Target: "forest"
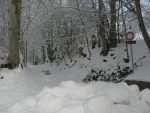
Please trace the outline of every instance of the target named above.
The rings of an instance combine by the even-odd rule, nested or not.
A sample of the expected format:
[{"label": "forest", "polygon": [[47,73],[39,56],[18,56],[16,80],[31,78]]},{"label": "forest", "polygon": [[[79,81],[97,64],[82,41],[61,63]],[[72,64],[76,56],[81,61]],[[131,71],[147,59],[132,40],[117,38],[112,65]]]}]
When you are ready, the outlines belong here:
[{"label": "forest", "polygon": [[146,113],[150,113],[150,30],[150,0],[0,0],[0,113],[78,113]]}]

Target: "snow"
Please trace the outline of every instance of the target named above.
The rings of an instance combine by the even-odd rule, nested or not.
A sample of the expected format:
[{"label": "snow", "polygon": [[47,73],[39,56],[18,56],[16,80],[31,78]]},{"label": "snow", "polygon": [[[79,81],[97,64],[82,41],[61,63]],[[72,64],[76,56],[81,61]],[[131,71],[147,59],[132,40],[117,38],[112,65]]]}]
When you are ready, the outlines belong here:
[{"label": "snow", "polygon": [[[137,86],[128,86],[127,84],[123,83],[116,84],[110,83],[101,82],[97,83],[94,82],[89,84],[78,83],[71,81],[66,81],[64,82],[63,82],[57,87],[52,88],[46,87],[38,94],[34,96],[26,98],[26,99],[15,104],[11,107],[9,108],[8,113],[78,113],[100,113],[98,112],[105,113],[126,113],[149,113],[150,109],[150,105],[146,103],[142,102],[142,98],[140,98],[140,94],[143,92],[137,94],[136,90]],[[150,90],[146,89],[149,91],[150,93]],[[132,95],[137,95],[135,96]],[[144,97],[146,96],[141,96]]]},{"label": "snow", "polygon": [[48,79],[45,77],[41,78],[41,75],[37,74],[32,72],[27,69],[21,70],[19,67],[18,69],[12,70],[4,69],[0,71],[0,78],[3,77],[3,79],[0,79],[0,113],[5,113],[4,111],[10,107],[8,106],[12,106],[15,102],[20,101],[25,98],[31,95],[33,95],[40,91],[45,85],[46,87],[47,81],[44,79]]},{"label": "snow", "polygon": [[150,72],[149,74],[150,66],[150,62],[149,58],[150,60],[150,55],[148,56],[147,57],[145,60],[144,66],[143,64],[139,65],[141,66],[139,67],[135,70],[134,74],[132,74],[125,80],[132,80],[141,81],[150,82]]},{"label": "snow", "polygon": [[140,96],[141,100],[149,105],[150,105],[150,90],[148,89],[144,89],[140,94]]},{"label": "snow", "polygon": [[[87,84],[82,82],[82,81],[91,70],[92,68],[97,67],[104,69],[112,71],[119,64],[124,65],[122,59],[124,56],[124,48],[121,44],[116,50],[119,51],[114,53],[114,57],[117,56],[116,60],[112,60],[111,54],[114,52],[112,50],[107,57],[99,57],[99,48],[92,50],[92,55],[91,60],[85,58],[83,59],[78,59],[78,62],[71,68],[66,67],[64,64],[60,64],[60,66],[52,66],[48,64],[36,66],[28,65],[28,67],[23,69],[18,68],[13,70],[4,69],[0,70],[0,113],[100,113],[150,113],[150,90],[146,89],[140,92],[137,85],[133,85],[129,86],[125,83],[121,83],[115,84],[116,83],[96,82],[92,82]],[[138,66],[133,74],[132,74],[126,79],[129,80],[150,81],[149,73],[150,61],[150,56],[143,41],[137,41],[137,45],[133,45],[134,55],[134,62],[137,62],[140,57],[147,56],[143,60],[137,63]],[[107,62],[103,63],[103,59],[107,59]]]},{"label": "snow", "polygon": [[[32,67],[22,70],[19,68],[11,71],[6,69],[1,70],[1,76],[4,76],[4,78],[0,80],[0,113],[78,113],[109,113],[149,113],[150,109],[149,99],[150,95],[150,90],[146,89],[140,92],[138,86],[134,85],[129,86],[125,83],[121,83],[115,84],[116,83],[97,82],[93,82],[86,84],[78,81],[80,78],[74,81],[68,80],[75,77],[75,73],[69,73],[70,75],[60,75],[65,72],[59,72],[58,76],[56,73],[49,75],[45,75],[39,72],[37,67],[34,68]],[[67,79],[66,76],[72,76]],[[40,66],[39,70],[42,69]]]},{"label": "snow", "polygon": [[143,42],[145,41],[137,41],[137,43],[138,44],[134,45],[133,46],[134,62],[136,63],[140,57],[141,58],[142,56],[146,56],[147,57],[141,60],[141,61],[137,63],[138,67],[136,68],[134,73],[132,74],[127,78],[126,79],[126,80],[130,80],[143,81],[150,82],[150,72],[149,74],[150,70],[150,54],[147,48],[145,43]]}]

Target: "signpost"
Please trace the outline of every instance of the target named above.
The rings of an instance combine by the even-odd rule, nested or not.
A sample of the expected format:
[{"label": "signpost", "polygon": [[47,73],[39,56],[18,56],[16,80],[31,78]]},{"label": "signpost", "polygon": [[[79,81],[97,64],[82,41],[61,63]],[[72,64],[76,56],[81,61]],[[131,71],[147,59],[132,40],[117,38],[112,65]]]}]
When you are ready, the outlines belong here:
[{"label": "signpost", "polygon": [[136,41],[126,41],[126,44],[136,44]]},{"label": "signpost", "polygon": [[134,37],[134,33],[132,32],[127,32],[126,35],[126,44],[130,44],[131,56],[132,65],[133,71],[134,73],[134,65],[133,52],[132,44],[136,44],[136,41],[133,41]]}]

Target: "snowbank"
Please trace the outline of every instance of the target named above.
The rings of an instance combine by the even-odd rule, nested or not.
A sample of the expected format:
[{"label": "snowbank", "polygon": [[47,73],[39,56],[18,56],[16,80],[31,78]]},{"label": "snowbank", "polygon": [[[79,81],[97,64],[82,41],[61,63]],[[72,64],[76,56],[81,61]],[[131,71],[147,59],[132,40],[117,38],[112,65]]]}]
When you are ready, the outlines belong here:
[{"label": "snowbank", "polygon": [[146,103],[150,106],[150,90],[148,89],[143,90],[140,94],[140,97],[142,101]]},{"label": "snowbank", "polygon": [[150,90],[146,89],[145,91],[140,92],[137,86],[135,85],[129,86],[125,83],[119,83],[119,84],[100,82],[97,83],[93,82],[88,84],[76,83],[72,81],[65,81],[67,82],[62,82],[59,87],[56,87],[52,88],[46,87],[37,95],[33,97],[29,97],[22,101],[13,105],[8,111],[10,113],[149,113],[150,111],[150,104],[144,101],[145,99],[150,97]]}]

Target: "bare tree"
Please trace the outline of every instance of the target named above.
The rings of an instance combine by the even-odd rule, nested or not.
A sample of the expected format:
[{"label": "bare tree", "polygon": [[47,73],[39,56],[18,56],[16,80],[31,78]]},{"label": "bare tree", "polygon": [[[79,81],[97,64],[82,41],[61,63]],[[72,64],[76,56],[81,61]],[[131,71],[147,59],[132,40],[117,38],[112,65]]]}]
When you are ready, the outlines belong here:
[{"label": "bare tree", "polygon": [[143,37],[147,46],[150,52],[150,39],[145,26],[144,23],[142,15],[141,10],[140,0],[135,0],[136,10],[137,17],[139,22],[139,26],[141,30]]},{"label": "bare tree", "polygon": [[103,0],[99,0],[98,2],[99,6],[99,20],[98,25],[99,23],[98,28],[98,37],[100,41],[101,39],[102,50],[101,55],[106,56],[107,55],[109,50],[108,43],[108,35],[107,37],[108,34],[106,28],[107,30],[106,26],[107,28],[107,22],[108,22],[106,18],[106,15],[104,11],[104,7]]},{"label": "bare tree", "polygon": [[20,61],[19,52],[19,47],[20,31],[20,25],[21,21],[20,23],[21,17],[21,0],[10,0],[9,3],[8,21],[9,23],[8,25],[9,29],[8,33],[9,39],[9,51],[8,60],[9,68],[13,69],[19,66]]},{"label": "bare tree", "polygon": [[[135,0],[131,1],[125,0],[128,2],[126,3],[122,0],[120,0],[128,10],[137,15],[137,18],[139,22],[139,26],[141,31],[146,44],[150,52],[150,39],[148,33],[146,29],[142,15],[141,7],[140,0]],[[134,7],[132,3],[133,2],[135,1],[135,5],[136,9]]]},{"label": "bare tree", "polygon": [[116,0],[110,0],[110,13],[111,17],[110,26],[109,41],[111,42],[110,45],[110,47],[116,47],[117,43],[117,39],[116,30]]}]

